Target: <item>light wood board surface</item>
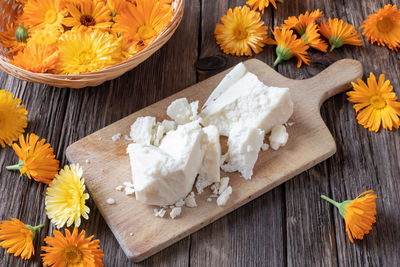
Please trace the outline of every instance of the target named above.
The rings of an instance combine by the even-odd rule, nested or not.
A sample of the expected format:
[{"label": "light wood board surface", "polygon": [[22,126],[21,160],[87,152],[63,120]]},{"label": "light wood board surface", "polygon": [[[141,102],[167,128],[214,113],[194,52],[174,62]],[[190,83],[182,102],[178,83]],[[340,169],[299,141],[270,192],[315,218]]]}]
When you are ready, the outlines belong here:
[{"label": "light wood board surface", "polygon": [[[123,136],[129,134],[130,125],[140,116],[154,116],[160,121],[167,118],[165,111],[169,104],[175,99],[186,96],[189,101],[200,100],[200,105],[204,102],[228,70],[190,87],[161,101],[149,106],[78,141],[67,148],[67,157],[70,162],[80,164],[84,171],[85,182],[91,196],[128,257],[135,261],[140,261],[148,257],[221,217],[334,154],[336,150],[335,142],[320,116],[320,106],[328,98],[349,88],[350,82],[362,76],[362,66],[358,61],[347,59],[338,61],[314,77],[306,80],[292,80],[284,77],[259,60],[252,59],[245,62],[246,67],[268,86],[290,87],[294,106],[294,113],[290,120],[294,125],[288,128],[289,140],[286,146],[276,151],[260,152],[252,180],[247,181],[240,177],[238,173],[228,173],[233,192],[227,204],[223,207],[218,207],[215,202],[206,202],[211,192],[207,190],[196,197],[198,208],[183,208],[181,216],[172,221],[167,214],[164,218],[155,217],[153,213],[154,207],[143,204],[114,188],[126,181],[131,181],[131,172],[126,147],[129,143]],[[120,132],[122,136],[117,142],[112,141],[111,137]],[[105,202],[109,198],[116,199],[116,204],[110,206]]]}]

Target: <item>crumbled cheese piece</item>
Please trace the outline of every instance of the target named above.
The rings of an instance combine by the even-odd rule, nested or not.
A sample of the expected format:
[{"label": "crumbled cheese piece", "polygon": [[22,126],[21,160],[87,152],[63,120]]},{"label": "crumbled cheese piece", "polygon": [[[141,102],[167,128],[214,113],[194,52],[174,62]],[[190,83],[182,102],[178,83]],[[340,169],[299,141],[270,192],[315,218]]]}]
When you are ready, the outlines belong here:
[{"label": "crumbled cheese piece", "polygon": [[182,199],[179,200],[179,201],[175,203],[176,208],[177,207],[181,207],[185,205],[185,201]]},{"label": "crumbled cheese piece", "polygon": [[272,128],[271,134],[269,137],[270,144],[272,149],[276,150],[280,148],[279,147],[286,145],[286,144],[288,140],[288,134],[286,130],[285,126],[281,125],[277,125]]},{"label": "crumbled cheese piece", "polygon": [[212,198],[210,197],[208,198],[207,199],[208,202],[212,202]]},{"label": "crumbled cheese piece", "polygon": [[226,172],[230,172],[239,171],[245,179],[250,179],[253,174],[253,168],[257,160],[259,152],[263,143],[265,132],[257,128],[235,127],[231,130],[229,135],[228,142],[228,149],[227,164],[220,166]]},{"label": "crumbled cheese piece", "polygon": [[261,150],[263,151],[267,151],[269,149],[269,145],[268,144],[264,144],[261,146]]},{"label": "crumbled cheese piece", "polygon": [[175,206],[173,205],[168,207],[171,209],[175,208]]},{"label": "crumbled cheese piece", "polygon": [[195,186],[198,193],[199,194],[201,194],[204,190],[204,189],[212,184],[212,183],[207,180],[204,178],[200,176],[197,177],[199,178],[197,178]]},{"label": "crumbled cheese piece", "polygon": [[112,205],[116,203],[114,199],[113,198],[109,198],[106,200],[107,204]]},{"label": "crumbled cheese piece", "polygon": [[217,199],[217,205],[220,206],[224,206],[227,202],[229,198],[232,193],[232,187],[230,186],[228,187],[227,187]]},{"label": "crumbled cheese piece", "polygon": [[118,133],[112,136],[112,141],[114,142],[120,139],[121,135],[121,133]]},{"label": "crumbled cheese piece", "polygon": [[91,162],[89,161],[91,160],[87,159],[84,161],[88,164]]},{"label": "crumbled cheese piece", "polygon": [[117,191],[122,191],[123,187],[124,186],[120,185],[115,188]]},{"label": "crumbled cheese piece", "polygon": [[220,138],[218,130],[213,124],[204,128],[203,129],[204,134],[207,144],[205,144],[205,152],[202,163],[199,173],[199,177],[210,182],[211,183],[215,182],[219,182],[220,178],[220,163],[221,153]]},{"label": "crumbled cheese piece", "polygon": [[289,127],[294,125],[294,122],[288,122],[284,124],[288,126],[289,126]]},{"label": "crumbled cheese piece", "polygon": [[131,233],[128,234],[131,236],[135,235],[131,232]]},{"label": "crumbled cheese piece", "polygon": [[214,194],[210,195],[210,198],[217,198],[219,196],[217,194]]},{"label": "crumbled cheese piece", "polygon": [[161,210],[156,209],[152,210],[154,211],[154,214],[157,218],[157,216],[160,217],[164,217],[164,216],[166,212],[167,211],[163,208],[159,209]]},{"label": "crumbled cheese piece", "polygon": [[185,199],[185,204],[187,207],[194,208],[192,207],[197,207],[197,202],[196,204],[195,196],[194,192],[191,192]]},{"label": "crumbled cheese piece", "polygon": [[164,135],[165,131],[165,127],[160,124],[158,126],[157,124],[153,130],[152,138],[151,143],[155,146],[159,146],[162,139]]},{"label": "crumbled cheese piece", "polygon": [[133,188],[135,186],[130,182],[123,182],[123,184],[124,186]]},{"label": "crumbled cheese piece", "polygon": [[129,141],[133,141],[134,140],[127,135],[124,135],[125,140]]},{"label": "crumbled cheese piece", "polygon": [[190,103],[191,109],[191,115],[189,119],[191,121],[201,120],[201,119],[198,115],[198,111],[199,101],[195,101]]},{"label": "crumbled cheese piece", "polygon": [[229,181],[229,177],[223,177],[225,178],[221,178],[220,185],[218,189],[218,193],[221,194],[222,194],[223,191],[228,187]]},{"label": "crumbled cheese piece", "polygon": [[166,133],[170,131],[172,131],[176,129],[176,123],[174,121],[168,120],[164,120],[159,124],[162,125],[164,128]]},{"label": "crumbled cheese piece", "polygon": [[135,193],[135,189],[128,187],[126,187],[125,190],[125,194],[128,195],[133,195],[131,194]]},{"label": "crumbled cheese piece", "polygon": [[173,219],[181,214],[182,209],[180,208],[182,207],[175,207],[174,209],[173,207],[170,213],[170,217]]},{"label": "crumbled cheese piece", "polygon": [[155,117],[147,116],[145,117],[138,117],[134,123],[131,126],[130,136],[134,142],[139,143],[145,144],[149,145],[151,141],[152,137],[152,130],[156,123]]},{"label": "crumbled cheese piece", "polygon": [[176,123],[181,125],[190,122],[190,118],[192,115],[192,109],[186,98],[179,98],[181,99],[177,99],[170,104],[167,109],[167,115],[175,121]]},{"label": "crumbled cheese piece", "polygon": [[219,187],[220,183],[219,185],[219,181],[218,183],[214,183],[211,187],[211,191],[212,190],[214,195],[218,195]]}]

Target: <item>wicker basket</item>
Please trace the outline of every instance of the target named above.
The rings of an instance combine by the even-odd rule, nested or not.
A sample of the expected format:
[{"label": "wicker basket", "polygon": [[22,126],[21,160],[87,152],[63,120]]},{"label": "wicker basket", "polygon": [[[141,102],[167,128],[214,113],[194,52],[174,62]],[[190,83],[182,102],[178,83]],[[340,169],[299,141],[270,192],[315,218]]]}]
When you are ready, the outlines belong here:
[{"label": "wicker basket", "polygon": [[[74,75],[61,75],[45,73],[34,73],[15,66],[9,63],[9,59],[3,54],[0,55],[0,69],[12,76],[21,80],[37,83],[47,84],[53,86],[58,87],[81,88],[89,86],[96,86],[104,82],[118,77],[137,66],[151,56],[156,51],[162,47],[171,37],[179,25],[183,15],[185,0],[174,0],[173,5],[175,11],[170,24],[159,36],[144,49],[134,56],[125,61],[119,63],[115,65],[107,67],[99,71],[89,73]],[[19,4],[14,0],[0,0],[0,29],[3,30],[5,24],[9,23],[11,16],[17,15],[20,11]]]}]

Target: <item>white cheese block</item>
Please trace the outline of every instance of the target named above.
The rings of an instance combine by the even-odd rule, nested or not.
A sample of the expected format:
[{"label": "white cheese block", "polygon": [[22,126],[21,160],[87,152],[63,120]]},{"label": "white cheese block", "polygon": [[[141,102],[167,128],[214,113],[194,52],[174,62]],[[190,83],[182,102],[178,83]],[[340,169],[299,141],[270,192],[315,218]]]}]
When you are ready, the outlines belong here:
[{"label": "white cheese block", "polygon": [[213,91],[203,106],[203,109],[207,106],[213,102],[221,95],[231,86],[235,83],[247,73],[247,69],[243,63],[239,63],[227,74]]},{"label": "white cheese block", "polygon": [[206,141],[204,156],[202,162],[199,174],[199,178],[207,181],[211,183],[220,182],[220,167],[221,149],[218,130],[213,124],[204,128],[203,129],[204,134]]},{"label": "white cheese block", "polygon": [[198,107],[199,101],[196,101],[189,104],[188,100],[185,98],[179,98],[181,99],[177,99],[170,104],[167,109],[167,115],[171,118],[179,125],[181,125],[200,119],[198,115]]},{"label": "white cheese block", "polygon": [[155,205],[171,205],[184,198],[191,192],[195,179],[200,169],[203,153],[200,142],[202,135],[201,127],[196,122],[178,126],[177,130],[168,132],[162,141],[161,145],[157,147],[151,145],[139,144],[135,143],[129,145],[127,150],[130,156],[131,166],[136,199],[144,203]]},{"label": "white cheese block", "polygon": [[232,187],[230,186],[228,186],[221,194],[217,199],[217,205],[220,206],[224,206],[227,202],[229,198],[232,193]]},{"label": "white cheese block", "polygon": [[267,133],[276,125],[285,123],[289,119],[293,112],[293,103],[291,99],[290,93],[288,88],[267,87],[253,74],[248,71],[244,76],[226,90],[217,98],[206,106],[200,114],[203,126],[214,125],[218,128],[220,135],[228,136],[230,131],[237,125],[244,127],[259,128]]},{"label": "white cheese block", "polygon": [[277,125],[272,128],[271,134],[269,137],[270,145],[272,149],[276,150],[280,147],[286,145],[286,144],[288,140],[288,134],[286,130],[285,126],[281,125]]},{"label": "white cheese block", "polygon": [[228,147],[227,164],[220,167],[226,172],[230,172],[239,171],[245,179],[251,179],[253,172],[253,168],[257,160],[259,152],[263,143],[265,132],[257,128],[248,128],[236,127],[231,130],[229,135],[228,142]]},{"label": "white cheese block", "polygon": [[153,132],[153,127],[155,126],[156,122],[156,121],[155,117],[147,116],[145,117],[138,117],[135,122],[131,125],[130,136],[132,140],[136,143],[140,143],[149,145],[151,143]]}]

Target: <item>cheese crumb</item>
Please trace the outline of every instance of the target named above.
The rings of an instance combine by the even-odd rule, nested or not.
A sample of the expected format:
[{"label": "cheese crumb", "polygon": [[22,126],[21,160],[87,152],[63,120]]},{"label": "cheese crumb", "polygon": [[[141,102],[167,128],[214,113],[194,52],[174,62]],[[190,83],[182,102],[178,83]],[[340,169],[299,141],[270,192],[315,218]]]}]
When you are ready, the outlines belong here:
[{"label": "cheese crumb", "polygon": [[91,162],[89,161],[91,160],[87,159],[84,161],[88,164]]},{"label": "cheese crumb", "polygon": [[223,190],[224,192],[225,190],[228,186],[229,182],[229,177],[223,177],[225,178],[221,178],[220,183],[220,185],[218,189],[218,193],[221,194],[222,194]]},{"label": "cheese crumb", "polygon": [[224,206],[227,202],[229,198],[232,193],[232,187],[230,186],[228,187],[227,187],[217,199],[217,205],[220,206]]},{"label": "cheese crumb", "polygon": [[182,209],[180,208],[182,207],[175,207],[174,209],[173,207],[170,213],[170,217],[173,219],[181,214]]},{"label": "cheese crumb", "polygon": [[201,194],[204,190],[204,189],[212,184],[212,183],[207,180],[204,178],[200,176],[197,177],[199,178],[197,178],[195,186],[198,193],[199,194]]},{"label": "cheese crumb", "polygon": [[121,133],[118,133],[112,136],[112,141],[114,142],[120,139],[121,135]]},{"label": "cheese crumb", "polygon": [[210,195],[210,198],[217,198],[219,196],[217,194],[214,194]]},{"label": "cheese crumb", "polygon": [[220,184],[219,183],[215,183],[211,186],[211,190],[213,190],[213,194],[215,195],[218,195],[219,188]]},{"label": "cheese crumb", "polygon": [[175,121],[176,123],[181,125],[190,122],[190,118],[192,115],[192,109],[186,98],[179,98],[181,99],[177,99],[170,104],[167,109],[167,115]]},{"label": "cheese crumb", "polygon": [[264,144],[261,146],[261,150],[263,151],[267,151],[269,149],[269,145],[268,144]]},{"label": "cheese crumb", "polygon": [[126,187],[125,190],[125,194],[128,195],[132,195],[135,191],[135,189],[128,187]]},{"label": "cheese crumb", "polygon": [[152,210],[154,211],[154,214],[157,218],[157,216],[160,217],[164,217],[164,216],[166,212],[167,211],[163,208],[159,209],[161,210],[156,209]]},{"label": "cheese crumb", "polygon": [[129,141],[133,141],[134,140],[127,135],[124,135],[125,140]]},{"label": "cheese crumb", "polygon": [[116,203],[114,199],[113,198],[109,198],[106,200],[107,204],[112,205]]},{"label": "cheese crumb", "polygon": [[127,187],[132,187],[133,189],[134,185],[130,182],[123,182],[123,185]]},{"label": "cheese crumb", "polygon": [[117,191],[122,191],[123,187],[124,186],[120,185],[115,188]]},{"label": "cheese crumb", "polygon": [[128,234],[131,236],[135,235],[131,232],[131,233]]},{"label": "cheese crumb", "polygon": [[288,134],[286,130],[285,126],[281,125],[277,125],[272,128],[271,134],[269,137],[270,144],[271,148],[275,150],[279,149],[279,147],[286,145],[286,144],[288,140]]},{"label": "cheese crumb", "polygon": [[[181,207],[185,205],[185,201],[182,199],[179,200],[179,201],[175,203],[176,208],[177,207]],[[174,207],[173,205],[172,208]]]},{"label": "cheese crumb", "polygon": [[141,143],[149,145],[151,141],[152,137],[152,130],[156,123],[155,117],[147,116],[145,117],[138,117],[135,122],[131,125],[130,136],[134,142],[139,143]]},{"label": "cheese crumb", "polygon": [[196,204],[195,196],[194,192],[191,192],[185,199],[185,205],[190,208],[197,207],[197,202]]},{"label": "cheese crumb", "polygon": [[164,120],[159,124],[162,125],[164,128],[166,133],[167,132],[172,131],[176,129],[176,123],[174,121],[168,120]]},{"label": "cheese crumb", "polygon": [[212,202],[212,198],[210,197],[208,198],[207,199],[208,202]]}]

